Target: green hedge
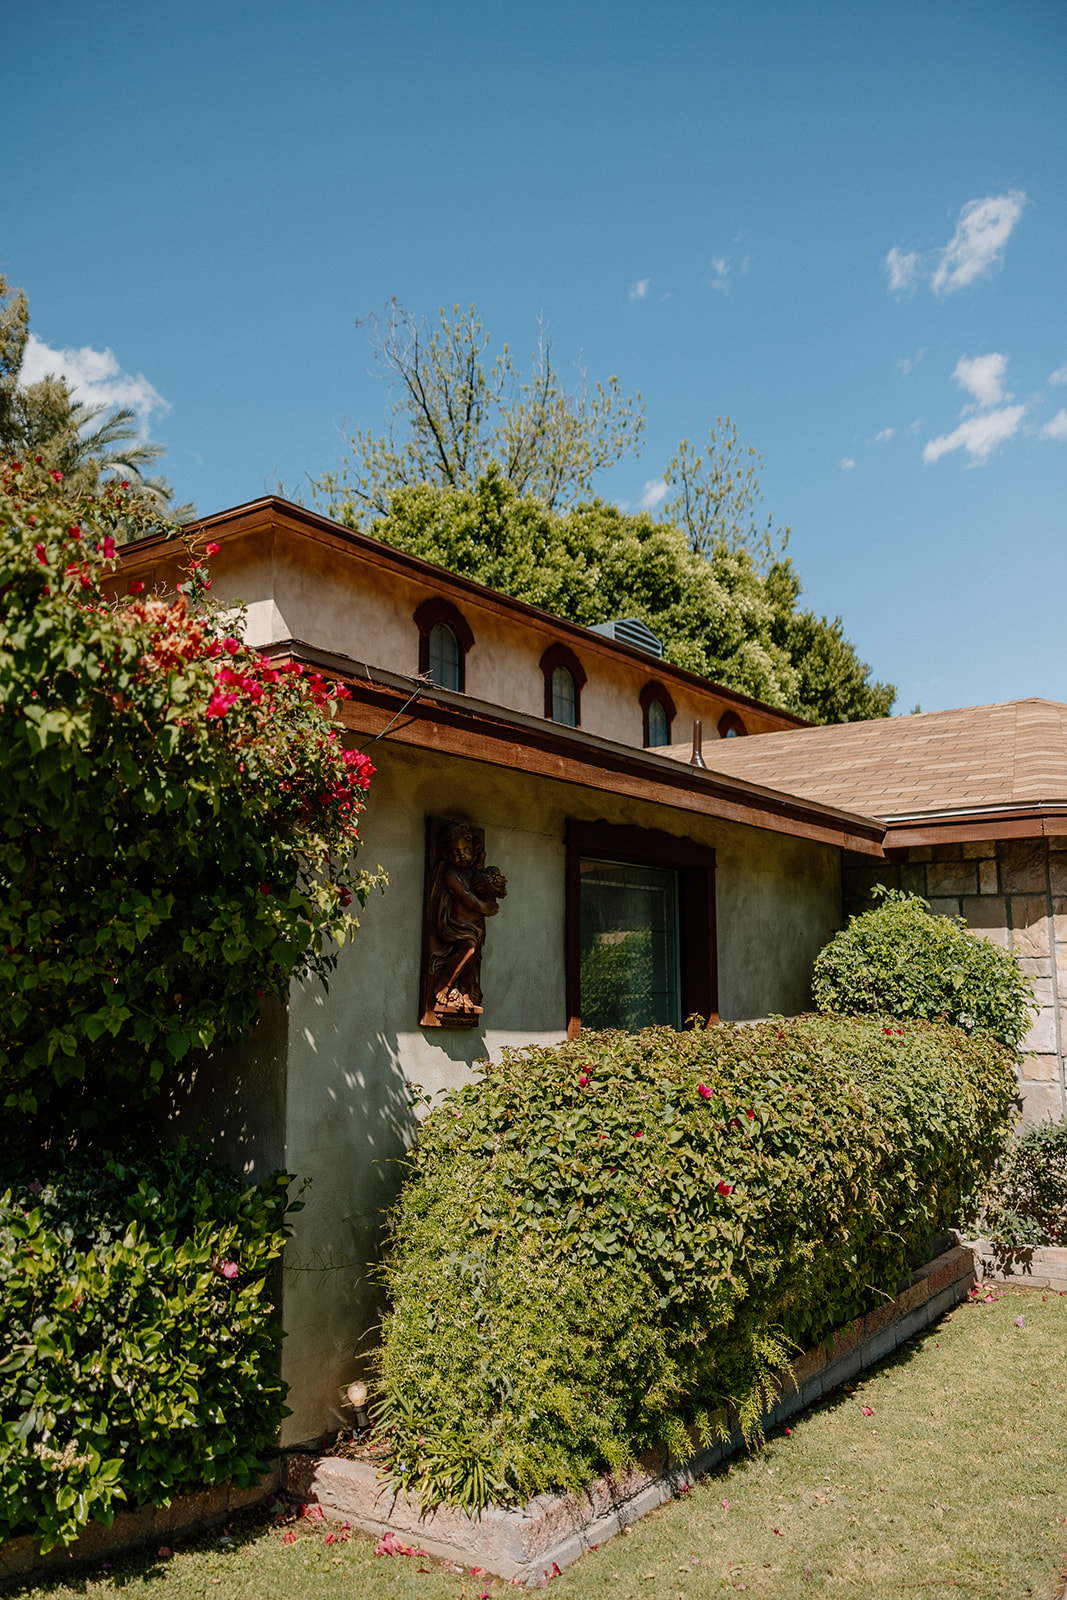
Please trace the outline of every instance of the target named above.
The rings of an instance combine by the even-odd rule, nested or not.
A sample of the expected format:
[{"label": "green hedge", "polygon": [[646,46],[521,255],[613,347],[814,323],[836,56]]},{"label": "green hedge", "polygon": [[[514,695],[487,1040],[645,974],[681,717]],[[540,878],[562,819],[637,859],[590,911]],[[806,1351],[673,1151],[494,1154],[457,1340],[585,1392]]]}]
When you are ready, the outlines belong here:
[{"label": "green hedge", "polygon": [[867,1014],[946,1021],[970,1031],[986,1030],[1011,1048],[1018,1048],[1030,1025],[1035,1006],[1031,980],[1022,973],[1016,954],[969,930],[962,918],[930,914],[928,903],[917,896],[879,886],[874,891],[880,903],[857,916],[822,949],[814,965],[812,987],[815,1004],[821,1011],[843,1015]]},{"label": "green hedge", "polygon": [[165,1504],[178,1491],[224,1481],[250,1486],[265,1466],[286,1408],[277,1360],[280,1334],[267,1285],[284,1243],[289,1178],[280,1173],[254,1188],[214,1168],[196,1150],[184,1147],[127,1165],[115,1158],[69,1170],[45,1184],[22,1183],[0,1194],[0,1539],[25,1532],[38,1535],[43,1549],[71,1541],[92,1516],[111,1521],[118,1502]]},{"label": "green hedge", "polygon": [[1005,1149],[984,1193],[979,1227],[993,1242],[1011,1249],[1033,1246],[1067,1247],[1067,1120],[1043,1122],[1020,1133]]},{"label": "green hedge", "polygon": [[451,1095],[427,1118],[394,1219],[387,1277],[392,1302],[379,1359],[379,1415],[394,1431],[393,1478],[431,1504],[446,1501],[472,1508],[561,1486],[574,1489],[656,1445],[688,1453],[687,1425],[710,1440],[717,1408],[732,1401],[750,1437],[758,1431],[764,1384],[786,1354],[894,1293],[914,1258],[975,1190],[1014,1093],[1013,1057],[991,1038],[933,1024],[808,1017],[756,1026],[721,1026],[705,1031],[586,1034],[560,1047],[507,1054],[482,1080]]}]

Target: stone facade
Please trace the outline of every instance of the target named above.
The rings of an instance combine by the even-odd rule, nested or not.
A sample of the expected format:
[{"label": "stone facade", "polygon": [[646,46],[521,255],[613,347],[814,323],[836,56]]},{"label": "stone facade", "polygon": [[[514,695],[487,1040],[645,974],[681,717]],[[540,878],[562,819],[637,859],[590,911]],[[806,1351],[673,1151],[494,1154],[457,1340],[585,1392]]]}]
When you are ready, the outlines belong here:
[{"label": "stone facade", "polygon": [[909,847],[894,861],[874,863],[868,858],[845,851],[843,862],[843,895],[846,917],[871,906],[871,889],[877,882],[918,894],[927,900],[934,913],[962,916],[972,930],[1017,953],[1023,971],[1032,978],[1039,1011],[1024,1042],[1019,1087],[1024,1124],[1062,1118],[1067,1109],[1067,837],[984,840]]}]

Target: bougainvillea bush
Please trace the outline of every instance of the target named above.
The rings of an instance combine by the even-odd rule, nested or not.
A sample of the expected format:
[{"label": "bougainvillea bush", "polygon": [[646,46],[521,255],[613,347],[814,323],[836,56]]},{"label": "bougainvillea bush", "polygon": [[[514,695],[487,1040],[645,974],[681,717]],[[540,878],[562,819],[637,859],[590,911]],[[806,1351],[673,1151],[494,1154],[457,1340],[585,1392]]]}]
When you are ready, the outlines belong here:
[{"label": "bougainvillea bush", "polygon": [[286,1407],[277,1365],[278,1328],[267,1284],[284,1242],[289,1177],[278,1174],[254,1188],[217,1170],[198,1152],[183,1146],[150,1159],[72,1165],[53,1181],[29,1180],[0,1192],[0,1539],[32,1531],[46,1548],[71,1541],[92,1516],[109,1521],[120,1505],[163,1504],[181,1490],[224,1481],[252,1485],[267,1464]]},{"label": "bougainvillea bush", "polygon": [[945,1020],[968,1030],[985,1029],[1013,1048],[1018,1048],[1030,1025],[1035,1008],[1031,982],[1022,972],[1015,954],[968,930],[963,918],[931,915],[927,903],[918,896],[877,886],[878,905],[854,917],[820,952],[813,971],[813,997],[820,1010],[845,1015],[868,1014]]},{"label": "bougainvillea bush", "polygon": [[983,1194],[979,1224],[981,1231],[996,1243],[1010,1249],[1037,1246],[1067,1247],[1067,1120],[1042,1122],[1019,1133],[1004,1150]]},{"label": "bougainvillea bush", "polygon": [[428,1115],[394,1219],[387,1276],[391,1299],[379,1361],[379,1412],[393,1438],[393,1478],[425,1499],[477,1506],[563,1486],[574,1489],[658,1444],[687,1455],[689,1424],[710,1440],[716,1409],[732,1401],[750,1435],[756,1432],[770,1373],[789,1353],[895,1292],[913,1257],[974,1191],[1014,1094],[1013,1055],[992,1038],[941,1025],[808,1016],[788,1021],[687,1032],[589,1033],[558,1047],[511,1053]]},{"label": "bougainvillea bush", "polygon": [[236,638],[231,621],[207,608],[209,546],[192,556],[189,578],[172,602],[136,592],[118,604],[106,602],[101,584],[116,565],[116,544],[141,514],[120,484],[94,499],[65,500],[58,474],[16,461],[0,468],[0,1105],[13,1141],[18,1126],[40,1134],[132,1107],[192,1048],[232,1042],[255,1017],[261,993],[284,994],[293,975],[327,974],[373,879],[355,865],[359,815],[372,768],[360,753],[345,748],[329,721],[341,690],[289,663],[275,666]]}]

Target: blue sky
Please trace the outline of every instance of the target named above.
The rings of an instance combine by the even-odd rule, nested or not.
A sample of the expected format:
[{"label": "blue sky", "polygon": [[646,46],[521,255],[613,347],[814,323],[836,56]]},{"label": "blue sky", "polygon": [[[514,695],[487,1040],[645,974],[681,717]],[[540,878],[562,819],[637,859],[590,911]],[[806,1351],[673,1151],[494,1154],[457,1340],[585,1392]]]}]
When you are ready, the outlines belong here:
[{"label": "blue sky", "polygon": [[601,493],[632,506],[649,499],[680,437],[699,441],[721,414],[763,455],[764,510],[785,527],[810,605],[842,620],[865,661],[899,687],[898,711],[1041,695],[1067,701],[1063,613],[1067,463],[1067,7],[1059,0],[886,0],[878,5],[775,0],[516,4],[511,0],[186,4],[39,0],[5,15],[7,170],[0,216],[0,270],[29,293],[36,361],[83,377],[86,393],[137,405],[180,496],[214,512],[337,464],[344,424],[380,427],[388,400],[356,321],[395,295],[416,316],[472,301],[495,341],[525,358],[545,317],[556,353],[646,399],[646,448],[603,478]]}]

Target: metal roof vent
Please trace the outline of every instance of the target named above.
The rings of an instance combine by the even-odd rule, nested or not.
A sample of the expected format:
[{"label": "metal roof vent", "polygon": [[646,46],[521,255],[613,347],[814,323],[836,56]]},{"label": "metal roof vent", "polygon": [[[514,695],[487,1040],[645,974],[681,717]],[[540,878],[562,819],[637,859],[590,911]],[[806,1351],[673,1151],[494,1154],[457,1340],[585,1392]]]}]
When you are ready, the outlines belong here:
[{"label": "metal roof vent", "polygon": [[663,643],[643,622],[636,618],[626,618],[613,620],[593,626],[590,631],[598,632],[629,646],[643,651],[659,659],[663,656]]}]

